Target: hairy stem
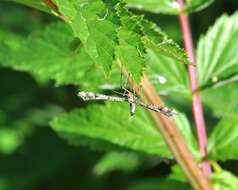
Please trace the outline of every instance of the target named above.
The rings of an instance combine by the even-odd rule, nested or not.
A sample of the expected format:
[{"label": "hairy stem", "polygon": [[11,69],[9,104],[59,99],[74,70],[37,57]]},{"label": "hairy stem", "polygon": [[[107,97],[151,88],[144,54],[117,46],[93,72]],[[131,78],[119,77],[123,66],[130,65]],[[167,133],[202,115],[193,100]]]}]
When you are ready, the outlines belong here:
[{"label": "hairy stem", "polygon": [[[185,48],[187,52],[189,58],[192,63],[192,64],[188,66],[188,71],[190,82],[190,86],[192,93],[192,103],[193,113],[197,134],[199,147],[202,158],[205,158],[207,153],[206,149],[207,143],[207,137],[204,119],[202,105],[199,93],[197,90],[199,86],[198,84],[197,73],[195,65],[196,63],[194,53],[192,37],[190,28],[189,19],[185,12],[181,12],[180,16],[179,14],[179,19],[184,41]],[[211,173],[211,169],[210,164],[207,160],[203,160],[202,167],[203,173],[207,176]],[[182,0],[177,0],[181,8],[182,10],[184,6],[184,1]]]}]

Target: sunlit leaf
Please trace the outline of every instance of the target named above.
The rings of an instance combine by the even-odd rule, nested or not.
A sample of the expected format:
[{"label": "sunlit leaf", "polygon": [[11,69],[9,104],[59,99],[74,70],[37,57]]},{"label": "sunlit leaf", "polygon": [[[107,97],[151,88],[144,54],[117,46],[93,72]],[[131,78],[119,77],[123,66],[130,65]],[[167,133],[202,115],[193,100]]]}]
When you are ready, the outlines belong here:
[{"label": "sunlit leaf", "polygon": [[237,159],[238,149],[238,144],[237,140],[238,136],[238,114],[234,114],[223,118],[214,129],[212,132],[208,142],[208,157],[214,160],[220,160]]},{"label": "sunlit leaf", "polygon": [[155,85],[155,87],[159,90],[160,94],[166,95],[183,94],[189,94],[188,79],[186,70],[185,66],[177,62],[173,59],[159,54],[154,52],[154,51],[150,49],[146,52],[148,53],[147,58],[147,62],[149,66],[146,71],[147,71],[149,77],[151,82]]},{"label": "sunlit leaf", "polygon": [[132,79],[137,83],[139,83],[144,69],[146,65],[146,61],[145,59],[146,53],[146,49],[143,42],[142,37],[142,29],[140,24],[141,20],[141,18],[134,15],[130,12],[125,9],[124,10],[120,3],[117,7],[117,14],[120,15],[121,26],[117,31],[119,44],[117,48],[117,55],[121,62],[123,66],[127,69],[130,74],[132,74]]},{"label": "sunlit leaf", "polygon": [[[74,83],[81,78],[86,76],[89,77],[98,75],[92,73],[82,74],[82,68],[75,62],[82,61],[87,68],[83,69],[89,71],[93,68],[98,70],[102,69],[107,77],[114,71],[113,62],[118,58],[121,63],[127,70],[136,83],[139,83],[145,67],[149,66],[146,62],[146,49],[151,49],[158,54],[162,54],[184,63],[188,63],[187,57],[184,51],[175,43],[164,34],[160,30],[156,25],[143,18],[136,15],[126,9],[123,3],[117,0],[111,2],[98,0],[96,1],[68,1],[56,0],[54,2],[57,7],[57,13],[59,17],[64,19],[73,32],[71,34],[67,27],[61,31],[60,27],[55,26],[43,32],[33,33],[24,44],[16,43],[20,47],[17,54],[19,63],[12,64],[15,69],[26,70],[37,75],[41,79],[56,78],[57,84]],[[64,78],[62,72],[67,70],[73,73],[71,79],[69,79],[70,75]],[[47,68],[42,65],[49,65],[56,61],[60,67],[53,67]],[[72,50],[68,47],[78,40],[77,45]],[[32,68],[28,62],[38,61],[41,63],[35,63]],[[120,65],[114,65],[120,72]],[[57,48],[50,49],[52,45]],[[25,68],[19,66],[21,63]],[[47,71],[49,74],[42,74]],[[4,49],[4,51],[9,51],[9,49]],[[26,58],[26,54],[30,55]],[[51,45],[46,44],[51,42]],[[73,71],[77,72],[76,75]]]},{"label": "sunlit leaf", "polygon": [[[133,8],[147,11],[155,13],[170,14],[179,14],[180,10],[179,5],[176,1],[176,0],[134,0],[126,0],[126,3],[127,1],[129,7]],[[186,11],[186,12],[190,13],[202,10],[209,6],[215,0],[187,0],[184,8]]]},{"label": "sunlit leaf", "polygon": [[158,131],[154,127],[153,123],[147,114],[146,111],[141,108],[137,109],[136,117],[131,118],[129,114],[129,108],[127,104],[110,103],[103,106],[95,105],[87,106],[86,109],[77,109],[68,114],[65,114],[60,117],[53,120],[52,125],[54,130],[61,136],[65,138],[70,142],[77,145],[85,145],[95,149],[106,150],[116,150],[120,148],[135,150],[149,154],[155,154],[166,157],[170,157],[171,156],[168,149]]},{"label": "sunlit leaf", "polygon": [[199,81],[202,88],[213,86],[224,81],[229,82],[229,78],[230,79],[237,75],[238,71],[238,56],[237,51],[238,45],[238,41],[237,37],[238,33],[238,22],[237,24],[238,14],[236,13],[231,16],[224,15],[220,17],[204,36],[201,37],[198,44],[197,53],[197,64],[199,75]]},{"label": "sunlit leaf", "polygon": [[69,18],[69,22],[76,37],[80,39],[84,46],[85,50],[93,61],[98,65],[103,67],[105,72],[107,75],[110,73],[115,54],[114,52],[115,50],[117,36],[115,23],[113,23],[116,15],[111,8],[106,6],[102,1],[86,2],[77,3],[72,1],[72,2],[58,0],[56,2],[61,12]]},{"label": "sunlit leaf", "polygon": [[69,22],[75,35],[80,38],[86,51],[93,61],[103,67],[106,73],[110,72],[113,59],[116,54],[122,64],[129,72],[134,80],[138,83],[143,71],[144,67],[147,66],[145,62],[145,52],[146,48],[151,48],[159,54],[163,54],[183,63],[188,63],[187,56],[183,50],[163,33],[160,30],[156,25],[144,19],[133,14],[125,9],[124,4],[120,4],[119,1],[103,2],[99,0],[94,2],[86,1],[74,5],[74,1],[73,0],[69,6],[69,2],[56,1],[60,11],[69,18]]},{"label": "sunlit leaf", "polygon": [[209,107],[215,116],[219,117],[228,116],[232,114],[237,112],[238,108],[238,102],[236,101],[237,97],[238,82],[235,83],[231,83],[217,88],[213,88],[202,91],[202,99],[205,104],[205,105],[209,106]]},{"label": "sunlit leaf", "polygon": [[155,13],[172,14],[178,14],[179,12],[179,8],[177,3],[173,0],[137,0],[126,0],[126,4],[127,3],[129,7],[144,10],[149,11]]},{"label": "sunlit leaf", "polygon": [[164,33],[163,33],[159,27],[154,24],[154,23],[144,19],[140,22],[142,28],[143,34],[144,32],[144,37],[143,37],[145,45],[148,49],[152,49],[155,53],[164,55],[165,56],[170,57],[179,62],[180,63],[189,64],[190,62],[185,51],[181,48],[171,39]]},{"label": "sunlit leaf", "polygon": [[[91,59],[80,45],[80,41],[75,41],[70,30],[67,26],[62,23],[59,23],[48,26],[45,30],[36,32],[29,36],[27,40],[23,41],[23,39],[17,36],[13,35],[13,37],[9,34],[4,40],[5,35],[0,35],[3,37],[3,41],[0,44],[0,49],[2,50],[0,53],[0,64],[8,67],[12,67],[19,70],[27,71],[35,75],[38,79],[45,80],[54,79],[57,84],[78,84],[92,80],[92,75],[88,74],[94,71],[94,77],[103,72],[96,67]],[[104,79],[101,77],[102,81]],[[97,78],[97,80],[101,78]]]},{"label": "sunlit leaf", "polygon": [[238,186],[238,177],[227,171],[223,170],[216,164],[215,165],[214,170],[215,170],[211,175],[211,180],[214,185],[215,189],[222,190],[236,190]]}]

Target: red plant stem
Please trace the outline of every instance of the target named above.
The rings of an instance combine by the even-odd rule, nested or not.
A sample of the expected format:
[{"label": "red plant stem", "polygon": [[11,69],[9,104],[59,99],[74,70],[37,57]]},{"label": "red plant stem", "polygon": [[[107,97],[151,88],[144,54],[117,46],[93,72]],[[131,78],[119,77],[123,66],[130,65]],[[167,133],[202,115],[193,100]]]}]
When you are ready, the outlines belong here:
[{"label": "red plant stem", "polygon": [[[194,53],[192,37],[190,28],[189,19],[186,13],[182,12],[179,16],[180,26],[183,34],[184,44],[189,58],[192,63],[193,64],[188,65],[188,71],[190,82],[190,86],[192,93],[192,102],[193,114],[195,122],[195,124],[197,132],[199,147],[202,158],[206,158],[205,157],[207,153],[206,149],[207,143],[207,137],[204,119],[203,110],[200,96],[198,91],[197,90],[199,86],[198,83],[197,75],[197,71],[195,65],[196,63]],[[211,169],[210,164],[208,161],[204,160],[202,164],[202,167],[203,173],[207,176],[211,173]],[[182,0],[177,0],[177,1],[182,9],[184,6],[184,1]]]}]

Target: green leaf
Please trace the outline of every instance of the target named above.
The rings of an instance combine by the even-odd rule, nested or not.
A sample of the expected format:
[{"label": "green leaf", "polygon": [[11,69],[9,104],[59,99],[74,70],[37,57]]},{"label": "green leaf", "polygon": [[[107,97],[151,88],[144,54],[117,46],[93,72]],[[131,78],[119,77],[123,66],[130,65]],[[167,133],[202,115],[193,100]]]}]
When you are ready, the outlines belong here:
[{"label": "green leaf", "polygon": [[[168,149],[158,131],[154,127],[153,123],[147,114],[146,111],[141,108],[137,109],[136,117],[132,118],[129,115],[128,104],[109,103],[104,106],[94,105],[88,106],[84,109],[77,109],[68,114],[65,114],[58,118],[54,119],[51,123],[54,130],[70,142],[77,145],[86,145],[95,149],[114,150],[120,150],[119,148],[129,149],[146,153],[159,155],[165,157],[171,157]],[[103,142],[103,146],[99,143]]]},{"label": "green leaf", "polygon": [[[31,73],[41,80],[47,80],[52,79],[56,80],[56,84],[80,84],[84,80],[85,81],[92,76],[87,74],[92,72],[92,70],[97,70],[100,74],[100,70],[94,67],[94,63],[84,50],[80,46],[80,42],[72,47],[72,43],[75,43],[75,41],[70,30],[67,26],[62,23],[58,23],[56,24],[52,24],[42,31],[35,32],[27,38],[24,42],[23,39],[18,37],[12,37],[8,35],[8,40],[3,40],[0,46],[1,51],[0,54],[0,64],[7,67],[11,67],[17,70],[27,71]],[[0,39],[7,36],[0,33]]]},{"label": "green leaf", "polygon": [[167,94],[173,92],[185,94],[189,93],[188,87],[188,83],[187,72],[184,65],[181,65],[181,63],[185,64],[189,64],[189,61],[187,55],[183,49],[182,49],[175,43],[166,35],[153,23],[144,19],[140,23],[142,27],[142,30],[144,34],[143,40],[147,50],[146,64],[148,65],[147,70],[152,81],[154,81],[155,86],[159,89],[162,94]]},{"label": "green leaf", "polygon": [[117,51],[118,57],[120,60],[123,66],[125,66],[125,67],[130,74],[132,73],[132,78],[136,83],[140,83],[140,79],[142,75],[143,71],[143,69],[145,66],[145,60],[141,52],[141,54],[140,55],[140,50],[136,48],[137,44],[136,46],[133,44],[139,43],[141,42],[136,35],[128,31],[121,29],[118,31],[119,41],[120,45],[118,46]]},{"label": "green leaf", "polygon": [[84,63],[87,62],[89,68],[93,63],[84,51],[82,51],[78,54],[74,55],[74,50],[71,50],[69,46],[73,40],[70,34],[70,29],[61,24],[56,24],[46,28],[43,32],[37,32],[32,34],[12,56],[10,60],[3,61],[4,66],[12,67],[18,70],[22,70],[27,71],[32,73],[42,80],[55,79],[58,84],[72,83],[76,83],[80,81],[83,76],[83,74],[80,69],[82,65],[79,64],[80,60],[84,60]]},{"label": "green leaf", "polygon": [[23,43],[23,38],[14,34],[9,31],[0,31],[0,62],[3,62],[0,64],[5,64],[4,62],[8,60],[9,58],[9,54],[13,54],[16,51],[21,47],[21,43]]},{"label": "green leaf", "polygon": [[[88,2],[75,5],[68,5],[61,1],[57,1],[60,11],[70,19],[70,24],[74,32],[75,36],[79,37],[83,44],[85,49],[88,54],[96,64],[103,66],[103,67],[107,77],[110,72],[116,53],[123,66],[125,66],[130,73],[135,82],[139,83],[145,63],[144,57],[142,55],[145,51],[141,37],[133,27],[137,25],[129,14],[120,4],[116,7],[117,1],[113,2],[101,2],[103,1]],[[69,10],[73,11],[73,14],[68,14]],[[127,15],[123,13],[128,13]],[[73,8],[76,6],[76,9]]]},{"label": "green leaf", "polygon": [[211,174],[211,180],[214,185],[215,189],[220,190],[236,190],[238,186],[238,177],[227,171],[223,170],[222,170],[216,163],[214,168],[215,170],[216,171]]},{"label": "green leaf", "polygon": [[213,88],[202,91],[202,99],[204,103],[212,109],[213,114],[217,117],[229,116],[230,115],[234,113],[237,113],[238,107],[238,102],[234,100],[238,99],[237,98],[237,95],[238,83],[230,83],[228,84],[218,88]]},{"label": "green leaf", "polygon": [[70,21],[75,18],[76,14],[77,14],[76,9],[72,0],[68,1],[58,0],[54,0],[55,5],[56,5],[59,12],[60,13],[62,14]]},{"label": "green leaf", "polygon": [[219,18],[214,25],[209,30],[206,35],[202,36],[199,41],[197,51],[197,64],[199,75],[199,80],[201,88],[204,88],[216,85],[225,81],[230,82],[238,79],[233,76],[237,76],[238,70],[238,56],[237,51],[238,45],[238,41],[237,37],[238,33],[238,22],[237,24],[238,14],[236,13],[231,16],[224,15]]},{"label": "green leaf", "polygon": [[69,27],[62,23],[48,25],[45,29],[39,31],[33,32],[29,37],[25,39],[20,36],[17,36],[7,31],[0,31],[0,65],[22,71],[26,71],[32,74],[40,81],[55,80],[57,85],[70,84],[80,85],[87,90],[110,87],[117,87],[121,80],[119,70],[113,67],[111,72],[114,76],[109,79],[105,80],[103,72],[101,68],[97,67],[90,57],[85,51],[81,44],[80,40],[74,38]]},{"label": "green leaf", "polygon": [[[170,14],[179,14],[180,11],[179,6],[177,2],[173,0],[159,0],[161,1],[153,0],[126,0],[126,3],[127,1],[129,7],[143,10],[155,13]],[[184,9],[189,13],[203,10],[204,9],[214,2],[214,0],[187,0],[186,3],[185,7]]]},{"label": "green leaf", "polygon": [[223,118],[214,129],[211,134],[209,138],[208,145],[208,157],[213,160],[220,160],[237,159],[238,149],[238,144],[237,140],[238,136],[238,114],[234,114]]},{"label": "green leaf", "polygon": [[180,49],[178,45],[171,40],[167,39],[165,39],[161,42],[157,44],[156,44],[152,41],[145,38],[145,43],[147,47],[151,49],[156,53],[164,55],[172,58],[176,60],[177,60],[182,63],[189,64],[186,53],[185,54],[184,50]]},{"label": "green leaf", "polygon": [[135,170],[139,166],[140,162],[140,161],[137,155],[133,153],[129,152],[109,152],[104,155],[95,166],[94,168],[94,172],[98,175],[102,175],[108,173],[112,171],[118,170],[128,172]]},{"label": "green leaf", "polygon": [[169,39],[167,35],[163,33],[159,27],[154,24],[154,23],[144,19],[140,22],[144,36],[143,38],[145,46],[149,49],[152,49],[155,53],[165,55],[165,56],[173,58],[175,60],[176,60],[181,63],[187,64],[191,63],[190,62],[185,51],[178,46],[172,39]]},{"label": "green leaf", "polygon": [[179,13],[179,9],[178,5],[175,1],[171,0],[159,0],[161,1],[153,0],[126,0],[125,2],[127,3],[129,7],[144,10],[149,11],[155,13],[172,14],[177,14]]},{"label": "green leaf", "polygon": [[145,59],[146,54],[145,49],[150,48],[154,49],[159,55],[160,53],[173,58],[183,63],[189,63],[184,50],[180,49],[178,45],[171,40],[156,27],[156,25],[142,18],[137,16],[125,9],[124,4],[120,3],[116,0],[110,3],[106,1],[103,2],[99,0],[93,2],[89,1],[85,1],[75,4],[73,0],[69,6],[69,2],[65,3],[58,0],[56,2],[59,8],[59,10],[69,18],[69,23],[76,36],[79,37],[83,44],[86,51],[93,61],[99,65],[103,66],[104,70],[107,75],[110,71],[115,55],[119,58],[122,64],[131,74],[133,79],[138,83],[142,74],[144,67],[146,66]]},{"label": "green leaf", "polygon": [[114,58],[114,54],[116,43],[117,35],[115,26],[113,22],[116,20],[114,11],[111,7],[107,7],[102,1],[87,2],[83,2],[79,3],[75,1],[70,1],[72,2],[58,0],[56,3],[58,5],[59,9],[63,14],[67,16],[70,21],[71,26],[75,36],[79,38],[82,42],[84,46],[85,50],[91,58],[95,63],[101,65],[103,68],[107,76],[110,72]]},{"label": "green leaf", "polygon": [[117,48],[117,55],[122,64],[132,76],[132,78],[136,83],[140,83],[140,79],[142,75],[144,69],[146,65],[145,64],[146,50],[144,46],[144,44],[142,40],[142,34],[140,22],[141,22],[141,18],[134,15],[130,12],[123,8],[123,4],[119,4],[117,7],[117,13],[120,17],[121,25],[118,29],[117,31],[119,44]]},{"label": "green leaf", "polygon": [[[59,7],[59,11],[62,11],[68,19],[70,19],[68,23],[73,31],[73,33],[63,24],[51,25],[42,31],[35,32],[22,42],[18,39],[13,39],[8,42],[7,38],[3,37],[2,41],[8,45],[0,44],[0,49],[4,49],[0,54],[0,60],[3,65],[30,72],[41,81],[54,79],[58,85],[63,84],[82,84],[86,83],[91,89],[95,86],[102,85],[105,81],[101,69],[108,74],[110,71],[114,75],[112,81],[119,81],[120,73],[120,69],[116,69],[116,66],[112,68],[112,63],[116,56],[131,74],[133,79],[138,83],[143,72],[145,66],[149,66],[146,62],[146,49],[153,49],[157,55],[161,54],[171,57],[179,62],[188,63],[186,55],[182,49],[181,49],[164,34],[160,30],[156,25],[144,19],[133,14],[124,8],[124,4],[117,4],[117,1],[110,3],[106,3],[99,0],[98,1],[86,3],[80,3],[75,7],[74,1],[57,1]],[[15,48],[11,47],[10,41],[15,44]],[[11,55],[9,60],[8,54]],[[77,37],[73,39],[73,35]],[[111,80],[107,79],[107,83]]]},{"label": "green leaf", "polygon": [[187,72],[185,66],[179,63],[173,59],[157,53],[150,49],[148,49],[147,52],[147,61],[146,61],[149,66],[146,71],[147,71],[150,80],[159,91],[162,95],[180,94],[184,94],[188,95],[190,94],[188,85],[188,81]]}]

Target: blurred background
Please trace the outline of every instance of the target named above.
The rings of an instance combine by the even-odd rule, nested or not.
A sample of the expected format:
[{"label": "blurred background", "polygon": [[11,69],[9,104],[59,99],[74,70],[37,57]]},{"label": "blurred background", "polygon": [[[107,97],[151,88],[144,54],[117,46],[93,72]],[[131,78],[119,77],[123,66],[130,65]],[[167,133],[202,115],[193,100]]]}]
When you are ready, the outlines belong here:
[{"label": "blurred background", "polygon": [[[56,87],[53,82],[41,83],[36,82],[30,75],[24,72],[18,72],[8,68],[1,68],[0,69],[0,190],[57,190],[66,189],[70,190],[79,189],[119,189],[138,190],[146,189],[148,190],[157,189],[159,183],[158,178],[168,175],[174,162],[152,157],[146,157],[142,155],[126,154],[127,163],[118,168],[110,161],[120,162],[115,152],[108,153],[93,151],[87,148],[70,146],[67,142],[58,137],[49,126],[49,122],[52,117],[64,111],[80,106],[80,102],[76,96],[77,89],[72,86]],[[48,24],[59,20],[51,15],[46,14],[13,2],[0,1],[0,29],[27,36],[31,32],[42,28]],[[213,4],[201,12],[193,13],[190,18],[195,46],[200,35],[205,33],[210,25],[223,13],[233,14],[238,8],[238,0],[216,0]],[[176,16],[150,14],[145,12],[133,10],[139,14],[145,14],[150,19],[157,23],[170,37],[182,45],[182,40],[178,20]],[[223,164],[225,168],[238,175],[237,162],[232,161]],[[216,122],[215,118],[210,118],[207,114],[206,119],[210,122]],[[189,104],[186,104],[184,109],[190,109]],[[0,33],[0,39],[4,36]]]}]

